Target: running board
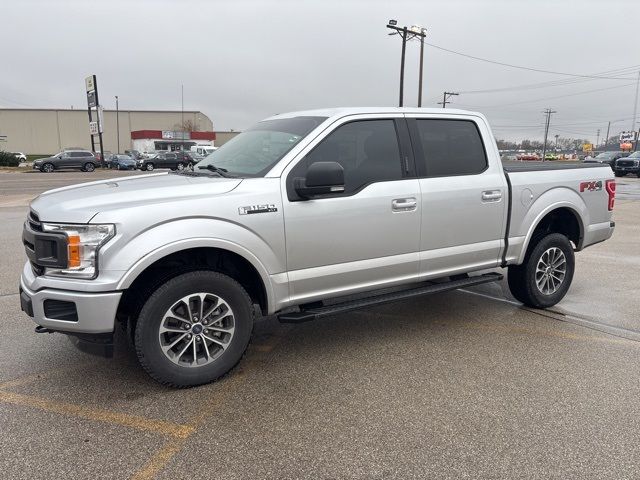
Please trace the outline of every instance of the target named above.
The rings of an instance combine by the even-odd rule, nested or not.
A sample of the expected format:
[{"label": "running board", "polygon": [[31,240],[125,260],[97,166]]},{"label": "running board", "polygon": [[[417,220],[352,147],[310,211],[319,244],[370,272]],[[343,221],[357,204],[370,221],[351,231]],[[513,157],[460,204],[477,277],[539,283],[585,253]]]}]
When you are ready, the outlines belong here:
[{"label": "running board", "polygon": [[498,273],[488,273],[483,275],[453,280],[447,282],[430,284],[426,286],[387,293],[353,300],[331,305],[305,309],[297,312],[292,312],[280,314],[278,318],[281,323],[300,323],[318,319],[324,317],[343,313],[354,310],[388,303],[419,296],[443,292],[481,284],[499,281],[503,279],[503,275]]}]

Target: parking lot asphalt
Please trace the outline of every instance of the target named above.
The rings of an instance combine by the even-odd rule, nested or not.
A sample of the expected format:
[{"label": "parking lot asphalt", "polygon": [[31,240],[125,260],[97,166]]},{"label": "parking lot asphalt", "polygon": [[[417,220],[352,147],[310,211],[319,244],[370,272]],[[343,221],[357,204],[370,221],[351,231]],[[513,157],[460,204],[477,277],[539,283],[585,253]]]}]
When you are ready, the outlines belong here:
[{"label": "parking lot asphalt", "polygon": [[117,172],[0,175],[0,237],[5,245],[0,277],[0,468],[3,478],[238,478],[636,478],[640,469],[640,342],[640,315],[635,314],[639,287],[640,179],[618,178],[620,186],[615,214],[616,232],[611,240],[578,253],[575,281],[567,297],[551,311],[524,309],[512,299],[503,283],[395,303],[296,326],[279,324],[273,317],[258,321],[248,355],[233,373],[215,384],[187,390],[172,390],[159,386],[145,375],[123,338],[119,338],[114,359],[102,359],[77,352],[63,335],[35,335],[32,321],[20,311],[16,287],[24,259],[19,237],[29,198],[46,189],[105,176],[117,176]]}]

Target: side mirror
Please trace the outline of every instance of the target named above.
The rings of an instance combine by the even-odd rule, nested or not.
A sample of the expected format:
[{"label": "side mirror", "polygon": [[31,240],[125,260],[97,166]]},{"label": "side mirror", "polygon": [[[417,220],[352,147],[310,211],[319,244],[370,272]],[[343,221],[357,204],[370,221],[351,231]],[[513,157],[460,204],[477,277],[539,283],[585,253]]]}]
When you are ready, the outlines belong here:
[{"label": "side mirror", "polygon": [[344,172],[343,166],[336,162],[315,162],[308,169],[305,178],[298,178],[294,179],[294,188],[296,192],[301,198],[306,199],[322,195],[341,193],[345,191]]}]

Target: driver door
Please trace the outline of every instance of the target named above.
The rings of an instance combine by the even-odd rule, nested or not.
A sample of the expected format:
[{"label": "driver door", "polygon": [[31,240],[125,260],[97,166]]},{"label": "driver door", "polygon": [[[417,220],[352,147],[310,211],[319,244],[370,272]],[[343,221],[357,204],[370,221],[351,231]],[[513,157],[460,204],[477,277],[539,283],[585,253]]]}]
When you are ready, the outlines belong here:
[{"label": "driver door", "polygon": [[[403,139],[406,128],[404,118],[389,116],[342,122],[322,139],[314,141],[284,173],[283,202],[285,225],[287,265],[291,301],[298,303],[408,282],[418,278],[420,226],[420,186],[414,175],[412,154]],[[296,195],[294,178],[304,177],[308,167],[316,162],[338,162],[344,168],[345,192],[306,200]]]}]

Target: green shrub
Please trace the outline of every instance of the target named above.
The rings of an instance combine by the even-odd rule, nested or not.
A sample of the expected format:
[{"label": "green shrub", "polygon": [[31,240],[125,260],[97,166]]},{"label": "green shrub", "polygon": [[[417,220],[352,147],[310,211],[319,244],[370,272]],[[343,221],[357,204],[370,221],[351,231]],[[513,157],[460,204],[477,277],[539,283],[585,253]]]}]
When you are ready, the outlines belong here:
[{"label": "green shrub", "polygon": [[13,154],[9,152],[0,151],[0,166],[9,167],[17,167],[19,164],[19,159]]}]

